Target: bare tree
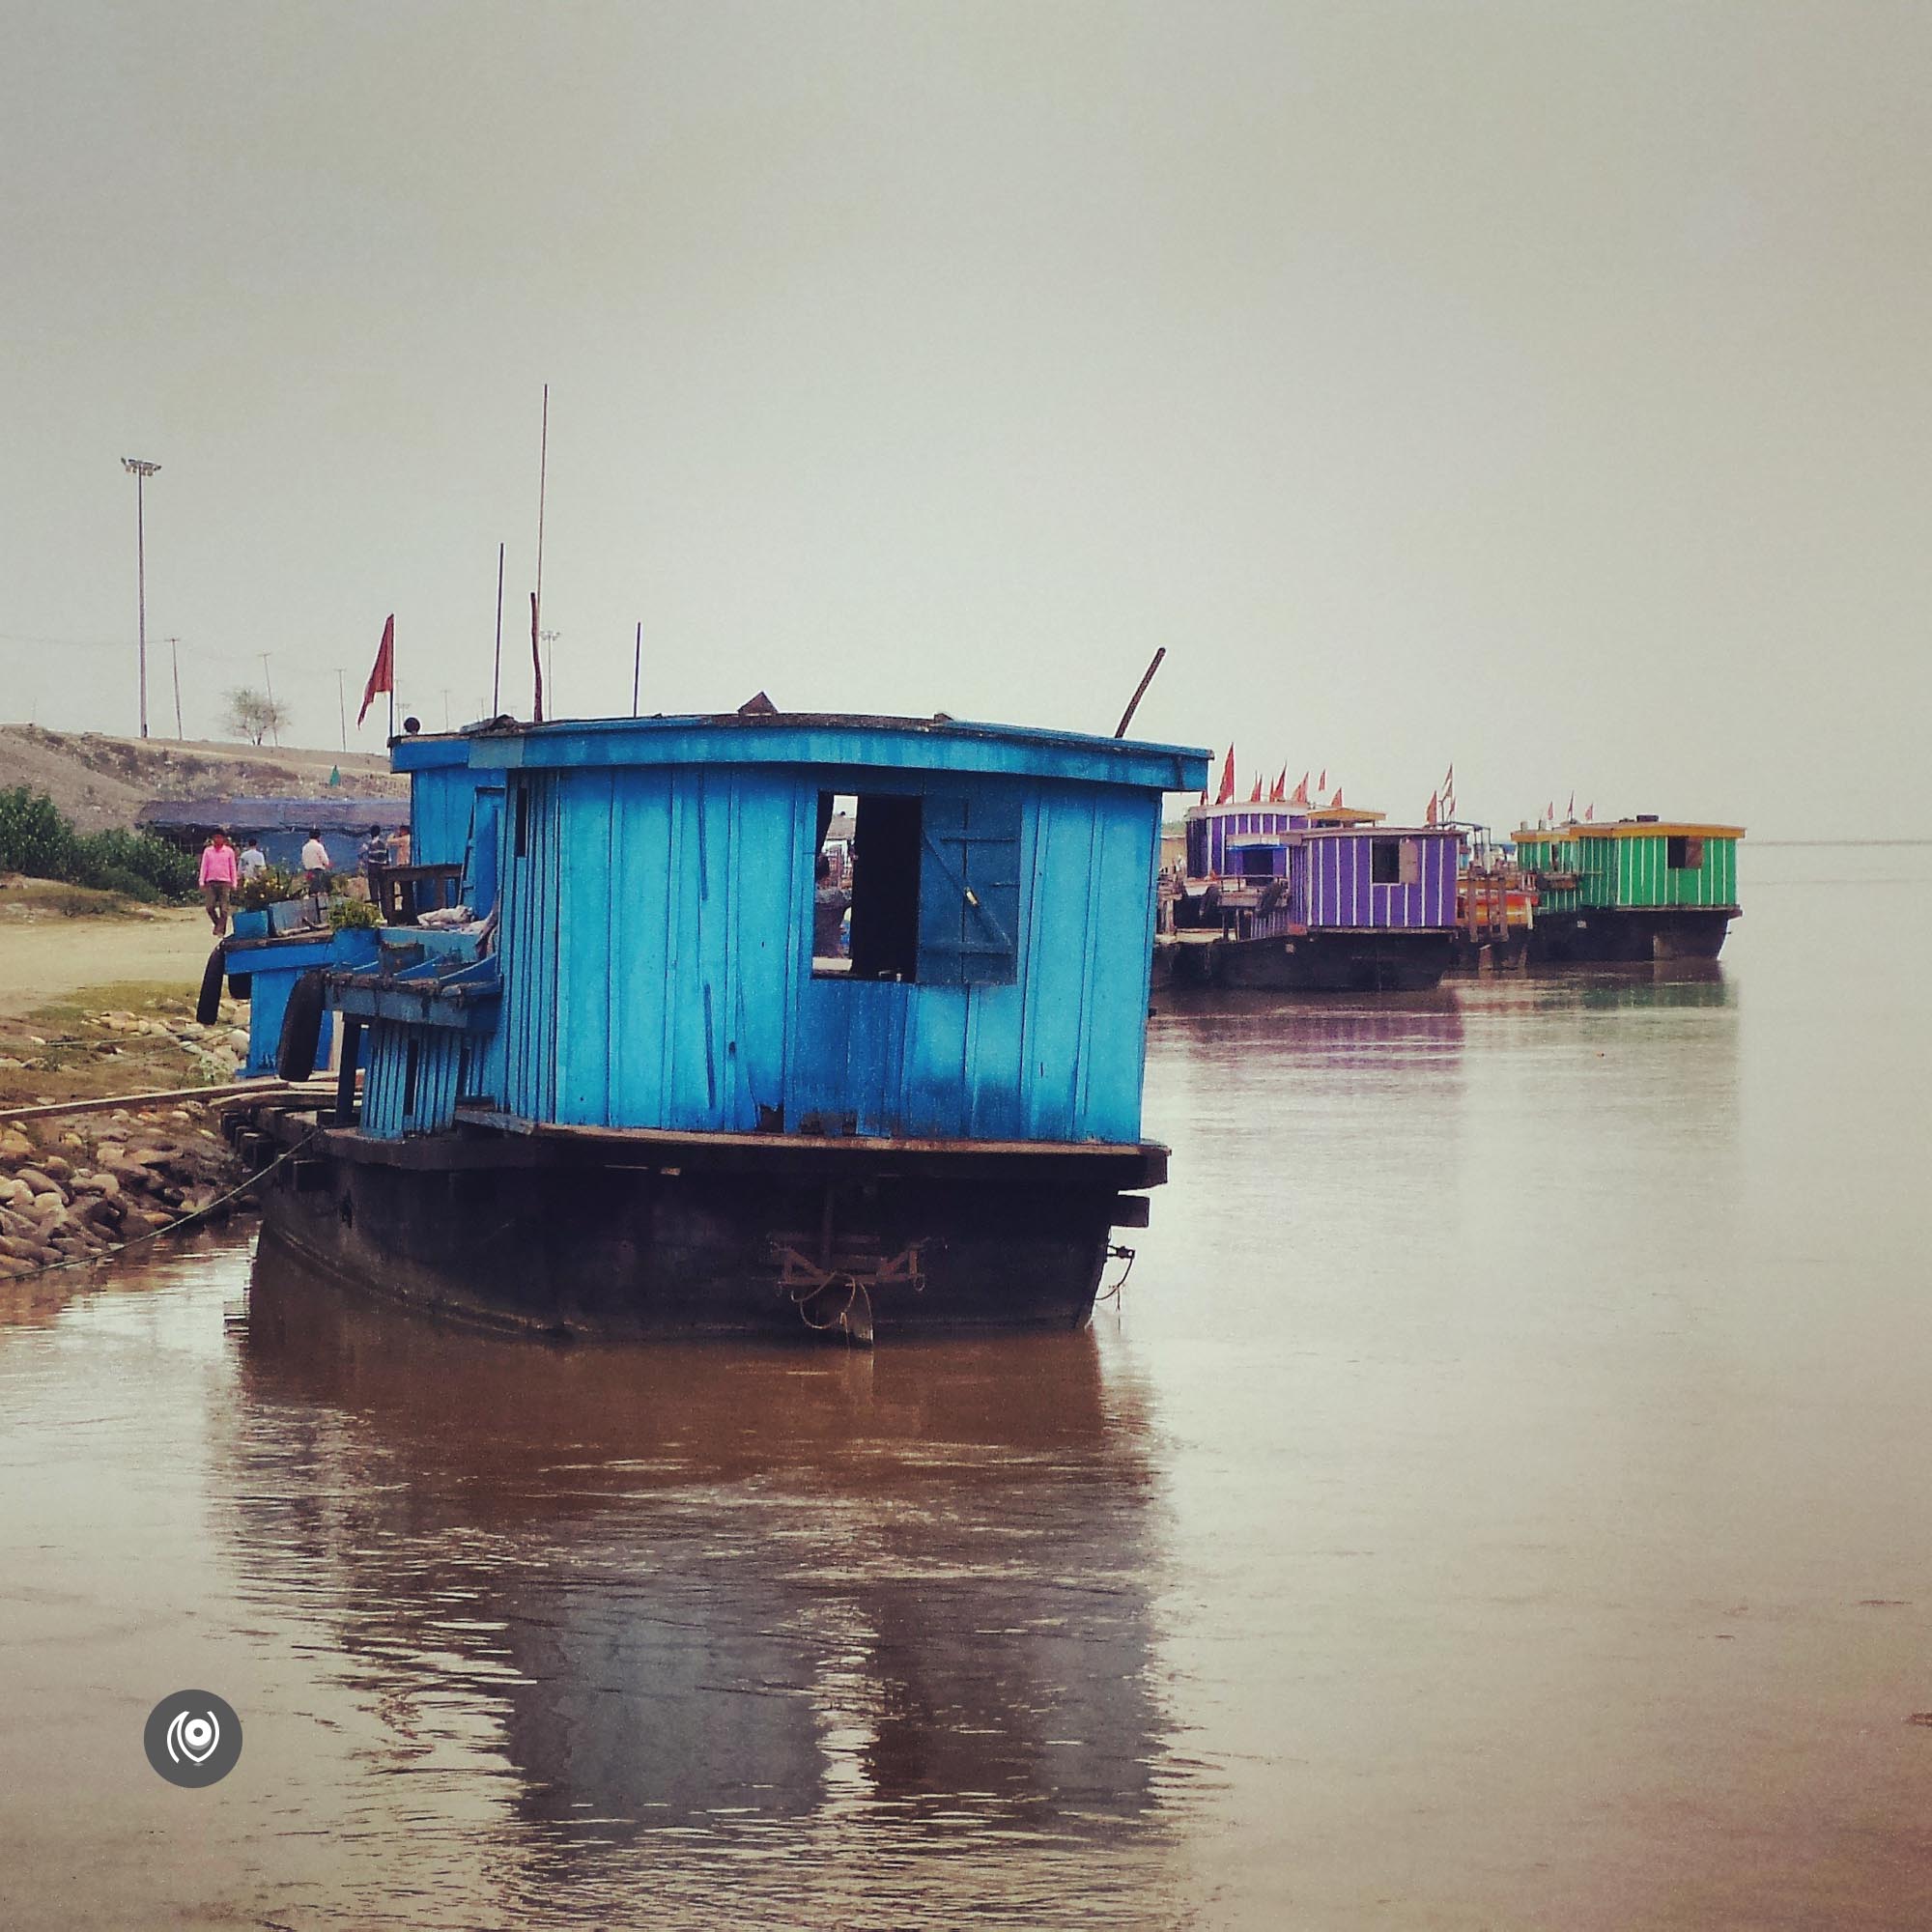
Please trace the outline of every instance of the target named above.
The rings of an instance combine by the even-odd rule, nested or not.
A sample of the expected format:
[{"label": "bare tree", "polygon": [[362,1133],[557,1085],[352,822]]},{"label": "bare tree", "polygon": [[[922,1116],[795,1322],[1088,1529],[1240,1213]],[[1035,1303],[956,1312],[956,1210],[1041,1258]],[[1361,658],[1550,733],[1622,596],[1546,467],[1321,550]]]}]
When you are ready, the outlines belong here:
[{"label": "bare tree", "polygon": [[265,693],[243,687],[228,693],[226,720],[229,728],[248,737],[259,747],[266,737],[272,734],[278,744],[280,731],[292,722],[288,706]]}]

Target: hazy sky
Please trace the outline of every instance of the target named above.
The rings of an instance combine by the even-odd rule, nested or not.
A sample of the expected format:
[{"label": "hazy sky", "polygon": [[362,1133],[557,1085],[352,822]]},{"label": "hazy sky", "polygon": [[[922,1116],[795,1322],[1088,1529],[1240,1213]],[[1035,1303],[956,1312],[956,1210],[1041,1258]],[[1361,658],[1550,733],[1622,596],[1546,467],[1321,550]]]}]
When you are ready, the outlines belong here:
[{"label": "hazy sky", "polygon": [[125,731],[135,724],[134,454],[164,465],[147,492],[152,728],[173,732],[165,637],[180,635],[186,729],[204,734],[264,649],[304,743],[336,742],[335,667],[355,694],[393,609],[406,700],[435,729],[488,698],[497,541],[508,543],[503,708],[527,712],[540,384],[552,384],[545,609],[564,714],[629,709],[633,625],[644,623],[644,709],[728,709],[762,685],[781,706],[953,714],[1109,731],[1153,647],[1171,652],[1138,721],[1145,735],[1238,748],[1243,770],[1328,766],[1353,801],[1416,815],[1452,757],[1463,810],[1507,824],[1548,802],[1738,817],[1757,831],[1917,830],[1932,595],[1932,12],[1927,4],[1118,5],[134,5],[1,0],[0,717]]}]

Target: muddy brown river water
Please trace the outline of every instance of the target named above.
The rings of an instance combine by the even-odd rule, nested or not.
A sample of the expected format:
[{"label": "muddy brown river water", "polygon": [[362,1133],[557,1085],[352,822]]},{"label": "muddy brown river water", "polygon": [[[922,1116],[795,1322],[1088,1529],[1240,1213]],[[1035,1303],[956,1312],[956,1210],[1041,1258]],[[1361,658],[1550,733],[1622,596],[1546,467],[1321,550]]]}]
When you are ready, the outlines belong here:
[{"label": "muddy brown river water", "polygon": [[[1755,848],[1722,973],[1468,982],[1427,1000],[1168,1004],[1151,1027],[1149,1126],[1176,1151],[1130,1279],[1086,1335],[890,1350],[561,1352],[447,1333],[340,1293],[243,1237],[0,1293],[0,1924],[10,1928],[718,1926],[1922,1927],[1932,1923],[1932,1022],[1923,991],[1932,848]],[[218,1691],[246,1727],[241,1765],[211,1790],[175,1790],[148,1767],[141,1724],[164,1691]]]}]

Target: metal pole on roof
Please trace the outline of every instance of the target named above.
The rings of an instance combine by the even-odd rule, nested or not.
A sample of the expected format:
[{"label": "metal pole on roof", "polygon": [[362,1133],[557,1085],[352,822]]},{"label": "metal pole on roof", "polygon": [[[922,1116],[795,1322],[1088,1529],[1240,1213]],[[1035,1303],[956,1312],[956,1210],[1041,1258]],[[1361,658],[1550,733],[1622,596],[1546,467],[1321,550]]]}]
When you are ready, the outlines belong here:
[{"label": "metal pole on roof", "polygon": [[489,715],[494,718],[499,710],[505,545],[499,541],[498,570],[497,591],[496,635],[492,693]]},{"label": "metal pole on roof", "polygon": [[641,646],[641,620],[637,624],[634,657],[633,717],[638,718],[639,711],[640,668]]},{"label": "metal pole on roof", "polygon": [[1157,648],[1148,668],[1134,693],[1114,734],[1117,739],[1123,738],[1141,700],[1164,659],[1165,646]]}]

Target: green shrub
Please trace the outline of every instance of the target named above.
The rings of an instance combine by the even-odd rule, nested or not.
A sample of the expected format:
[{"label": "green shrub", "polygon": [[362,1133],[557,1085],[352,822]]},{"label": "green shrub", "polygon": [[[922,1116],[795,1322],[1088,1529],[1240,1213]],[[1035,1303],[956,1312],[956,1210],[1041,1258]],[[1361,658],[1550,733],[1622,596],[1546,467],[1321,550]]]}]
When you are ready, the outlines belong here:
[{"label": "green shrub", "polygon": [[0,869],[72,883],[76,859],[73,829],[44,794],[32,792],[25,785],[0,792]]},{"label": "green shrub", "polygon": [[191,899],[198,891],[198,860],[153,835],[116,830],[79,835],[46,796],[22,786],[0,792],[0,869],[117,893],[146,902]]},{"label": "green shrub", "polygon": [[198,858],[152,835],[114,830],[77,837],[81,868],[90,875],[76,881],[124,892],[147,900],[192,898],[198,893]]}]

